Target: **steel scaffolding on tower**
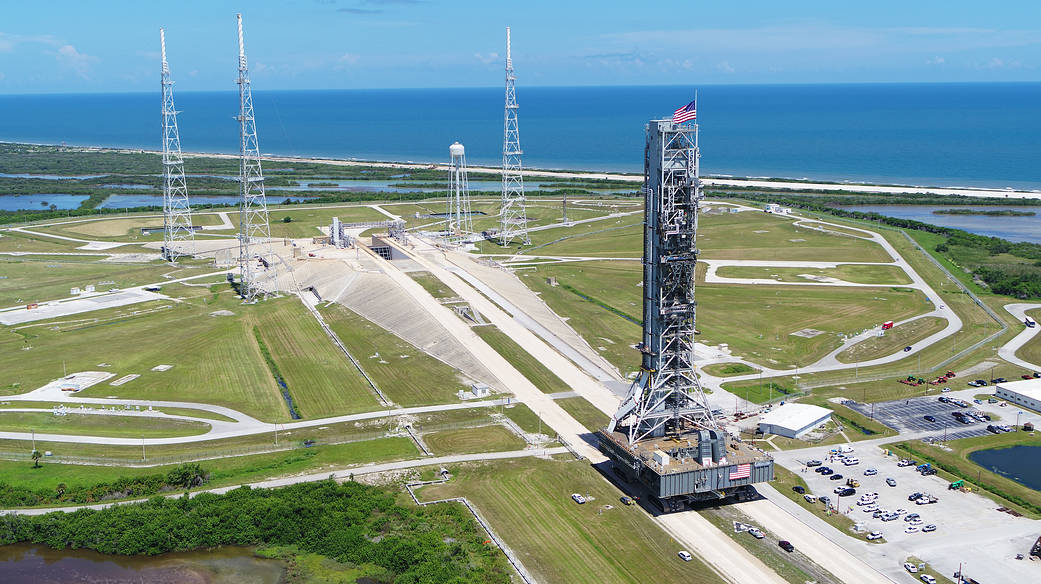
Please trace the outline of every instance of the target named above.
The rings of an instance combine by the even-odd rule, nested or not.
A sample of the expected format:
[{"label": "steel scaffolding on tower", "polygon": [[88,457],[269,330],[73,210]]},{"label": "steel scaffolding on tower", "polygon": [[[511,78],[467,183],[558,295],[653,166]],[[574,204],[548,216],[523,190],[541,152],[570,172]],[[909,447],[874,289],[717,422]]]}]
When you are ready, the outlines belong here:
[{"label": "steel scaffolding on tower", "polygon": [[161,53],[162,122],[163,207],[164,227],[164,239],[162,254],[167,261],[174,262],[180,257],[186,255],[194,255],[195,251],[192,221],[182,157],[177,120],[177,112],[174,105],[173,86],[166,57],[165,30],[160,27]]},{"label": "steel scaffolding on tower", "polygon": [[237,14],[239,55],[238,64],[238,80],[240,99],[240,111],[238,119],[240,123],[240,198],[239,263],[241,276],[240,293],[244,300],[251,301],[274,294],[278,288],[270,245],[270,230],[263,175],[255,122],[252,96],[244,47],[241,14]]},{"label": "steel scaffolding on tower", "polygon": [[450,146],[449,183],[447,205],[447,237],[450,241],[457,242],[464,241],[473,231],[468,185],[467,171],[464,146],[457,141]]},{"label": "steel scaffolding on tower", "polygon": [[616,426],[624,426],[630,443],[690,426],[715,427],[694,367],[694,340],[696,316],[694,285],[698,207],[702,196],[699,175],[699,154],[696,123],[693,127],[664,120],[654,120],[648,125],[645,159],[645,189],[646,198],[644,248],[644,320],[641,371],[607,429],[613,432]]},{"label": "steel scaffolding on tower", "polygon": [[503,159],[502,166],[502,198],[500,216],[500,228],[499,237],[503,245],[507,245],[516,240],[529,245],[530,240],[526,230],[527,223],[521,161],[522,151],[519,138],[518,111],[515,88],[515,77],[512,63],[510,29],[506,28],[506,68]]}]

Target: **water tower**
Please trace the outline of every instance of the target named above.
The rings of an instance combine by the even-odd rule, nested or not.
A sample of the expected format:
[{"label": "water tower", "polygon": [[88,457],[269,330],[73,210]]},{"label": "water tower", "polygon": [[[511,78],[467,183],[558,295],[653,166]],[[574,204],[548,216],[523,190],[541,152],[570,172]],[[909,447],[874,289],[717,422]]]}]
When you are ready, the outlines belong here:
[{"label": "water tower", "polygon": [[447,237],[456,242],[461,241],[473,232],[469,198],[467,172],[464,146],[457,141],[450,146],[450,172],[447,202]]}]

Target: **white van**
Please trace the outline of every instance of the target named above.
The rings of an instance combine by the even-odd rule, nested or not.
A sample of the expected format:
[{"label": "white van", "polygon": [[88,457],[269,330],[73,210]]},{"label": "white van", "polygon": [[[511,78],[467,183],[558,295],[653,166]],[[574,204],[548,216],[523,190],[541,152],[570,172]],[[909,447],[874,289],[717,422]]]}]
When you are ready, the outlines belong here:
[{"label": "white van", "polygon": [[852,453],[854,450],[852,446],[848,444],[846,444],[839,447],[838,451],[842,453]]},{"label": "white van", "polygon": [[851,466],[854,465],[859,464],[859,459],[855,457],[848,457],[844,460],[843,464],[847,466]]},{"label": "white van", "polygon": [[805,493],[804,498],[808,503],[816,503],[817,501],[817,496],[810,494],[806,494]]}]

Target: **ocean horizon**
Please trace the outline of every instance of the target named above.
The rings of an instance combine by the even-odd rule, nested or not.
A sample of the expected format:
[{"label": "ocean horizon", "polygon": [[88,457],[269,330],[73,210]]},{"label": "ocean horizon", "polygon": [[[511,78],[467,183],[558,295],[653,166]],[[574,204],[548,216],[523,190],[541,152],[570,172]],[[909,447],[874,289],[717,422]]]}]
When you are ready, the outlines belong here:
[{"label": "ocean horizon", "polygon": [[[710,85],[699,88],[698,112],[703,174],[950,187],[1041,189],[1041,83],[932,83],[912,84]],[[501,161],[503,113],[502,88],[313,90],[269,91],[253,89],[261,152],[272,155],[427,163],[448,162],[448,145],[457,140],[464,144],[471,165],[498,165]],[[631,172],[643,171],[643,127],[649,119],[665,117],[694,97],[691,87],[517,87],[524,166],[550,169]],[[151,93],[0,95],[0,141],[159,150],[159,91]],[[238,152],[237,91],[175,93],[183,151],[232,154]]]}]

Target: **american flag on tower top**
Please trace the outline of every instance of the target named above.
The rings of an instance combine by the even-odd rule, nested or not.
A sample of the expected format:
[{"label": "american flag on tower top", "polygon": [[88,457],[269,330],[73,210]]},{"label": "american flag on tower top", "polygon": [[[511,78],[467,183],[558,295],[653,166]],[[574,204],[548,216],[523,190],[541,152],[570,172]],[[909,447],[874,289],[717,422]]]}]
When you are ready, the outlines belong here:
[{"label": "american flag on tower top", "polygon": [[672,122],[678,124],[685,123],[692,120],[696,120],[696,98],[695,100],[675,110]]}]

